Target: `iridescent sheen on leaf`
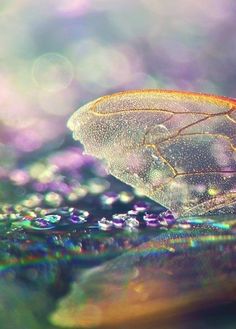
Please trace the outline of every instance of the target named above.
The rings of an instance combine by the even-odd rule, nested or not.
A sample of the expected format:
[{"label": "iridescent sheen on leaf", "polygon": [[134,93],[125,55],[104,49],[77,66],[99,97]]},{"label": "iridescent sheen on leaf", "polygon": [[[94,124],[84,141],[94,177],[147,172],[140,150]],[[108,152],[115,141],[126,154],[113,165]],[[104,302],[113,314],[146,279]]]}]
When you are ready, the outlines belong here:
[{"label": "iridescent sheen on leaf", "polygon": [[[206,224],[204,220],[198,219],[188,220],[190,227],[180,221],[173,230],[163,233],[101,266],[84,272],[73,285],[70,293],[61,300],[56,311],[51,315],[50,320],[56,325],[63,327],[78,328],[82,327],[91,328],[138,328],[142,329],[157,328],[188,328],[189,326],[178,326],[181,321],[181,317],[195,311],[201,311],[214,306],[218,306],[235,301],[236,282],[235,277],[236,269],[235,256],[235,241],[236,237],[232,230],[235,226],[235,219],[233,216],[230,222],[218,222],[210,221]],[[168,326],[162,324],[166,322]]]}]

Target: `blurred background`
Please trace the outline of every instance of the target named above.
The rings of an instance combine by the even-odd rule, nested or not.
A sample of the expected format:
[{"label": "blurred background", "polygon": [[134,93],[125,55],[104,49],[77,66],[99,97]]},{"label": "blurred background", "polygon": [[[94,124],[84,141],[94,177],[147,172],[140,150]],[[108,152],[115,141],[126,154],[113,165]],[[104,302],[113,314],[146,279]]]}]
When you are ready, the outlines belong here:
[{"label": "blurred background", "polygon": [[[66,126],[66,122],[73,112],[85,103],[103,95],[123,90],[151,88],[186,90],[236,97],[236,1],[191,0],[0,0],[0,293],[0,329],[53,329],[57,328],[48,320],[56,309],[58,300],[67,294],[78,307],[83,296],[72,282],[78,279],[81,270],[103,263],[106,256],[115,257],[119,253],[164,232],[155,227],[132,232],[118,229],[107,233],[97,229],[97,219],[129,211],[141,196],[130,188],[107,175],[103,167],[91,158],[83,156],[79,144],[72,141],[71,133]],[[204,290],[208,283],[220,278],[221,273],[235,277],[235,246],[228,242],[228,246],[216,238],[215,249],[202,248],[196,257],[204,309],[207,299],[208,290]],[[208,314],[202,313],[195,317],[190,315],[186,325],[175,323],[175,328],[201,328],[234,329],[235,323],[235,302],[232,307],[226,304]],[[183,267],[183,287],[191,286],[194,266]],[[130,278],[129,270],[142,271],[142,261],[138,269],[128,259],[129,267],[125,265],[131,283],[136,274]],[[63,308],[56,325],[67,325]],[[156,270],[147,270],[145,282],[150,283],[149,271],[155,277]],[[125,291],[128,282],[125,275],[125,281],[118,281]],[[222,262],[209,264],[209,260],[222,258]],[[193,226],[183,226],[181,230],[190,230]],[[197,234],[205,234],[207,228],[203,227],[203,233],[199,230]],[[191,247],[187,252],[196,245],[191,239]],[[152,212],[158,212],[152,203]],[[89,219],[82,218],[89,212]],[[148,251],[144,245],[145,258]],[[222,289],[222,294],[227,294],[227,290]],[[171,236],[167,230],[167,241]],[[112,286],[112,276],[108,276]]]},{"label": "blurred background", "polygon": [[71,113],[84,103],[105,94],[128,89],[157,88],[189,90],[199,92],[214,93],[233,97],[236,96],[236,2],[232,0],[223,1],[207,0],[202,1],[188,0],[69,0],[43,0],[39,1],[21,0],[1,0],[0,6],[0,177],[22,155],[29,155],[46,145],[59,145],[63,143],[66,134],[69,134],[66,123]]}]

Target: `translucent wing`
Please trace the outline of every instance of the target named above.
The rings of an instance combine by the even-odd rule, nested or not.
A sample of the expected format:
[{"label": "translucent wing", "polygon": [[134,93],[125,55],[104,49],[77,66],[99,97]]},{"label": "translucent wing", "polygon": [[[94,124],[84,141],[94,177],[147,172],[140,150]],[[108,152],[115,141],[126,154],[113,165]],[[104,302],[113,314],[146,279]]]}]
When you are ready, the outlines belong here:
[{"label": "translucent wing", "polygon": [[236,202],[236,128],[236,100],[209,95],[174,91],[146,90],[142,91],[130,91],[102,97],[84,106],[74,113],[68,124],[73,131],[75,139],[81,140],[86,152],[106,161],[111,174],[138,189],[154,200],[175,212],[180,216],[205,214],[210,211],[217,211],[232,212]]}]

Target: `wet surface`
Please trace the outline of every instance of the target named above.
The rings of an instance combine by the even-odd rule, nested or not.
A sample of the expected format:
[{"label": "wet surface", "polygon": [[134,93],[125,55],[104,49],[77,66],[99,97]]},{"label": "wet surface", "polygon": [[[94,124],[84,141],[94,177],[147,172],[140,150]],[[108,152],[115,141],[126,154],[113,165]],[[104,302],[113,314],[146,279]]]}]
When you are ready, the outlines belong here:
[{"label": "wet surface", "polygon": [[136,194],[131,188],[108,175],[102,165],[90,157],[82,155],[81,149],[74,146],[64,145],[56,151],[43,151],[34,157],[21,159],[1,178],[1,191],[3,196],[1,205],[0,220],[0,275],[1,297],[0,318],[3,329],[14,328],[70,328],[90,327],[113,328],[128,328],[132,325],[147,329],[157,325],[162,328],[185,328],[193,321],[197,328],[232,328],[236,321],[233,314],[235,295],[235,216],[200,217],[177,219],[170,212],[143,196]]}]

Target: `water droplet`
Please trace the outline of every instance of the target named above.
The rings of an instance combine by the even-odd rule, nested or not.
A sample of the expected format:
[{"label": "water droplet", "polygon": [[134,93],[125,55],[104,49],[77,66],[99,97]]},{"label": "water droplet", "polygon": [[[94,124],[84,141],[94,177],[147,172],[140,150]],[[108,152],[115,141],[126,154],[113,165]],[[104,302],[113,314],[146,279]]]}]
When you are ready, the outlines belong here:
[{"label": "water droplet", "polygon": [[48,222],[52,224],[56,224],[57,223],[61,220],[61,216],[59,215],[47,215],[43,217],[44,221]]},{"label": "water droplet", "polygon": [[113,226],[113,222],[109,220],[107,220],[104,216],[102,219],[98,221],[99,228],[102,230],[111,230]]},{"label": "water droplet", "polygon": [[138,202],[134,204],[134,210],[140,212],[144,212],[148,210],[149,208],[149,206],[146,202],[142,201],[138,201]]},{"label": "water droplet", "polygon": [[125,226],[126,218],[127,218],[127,214],[116,214],[112,215],[112,220],[114,227],[119,228],[121,228]]}]

